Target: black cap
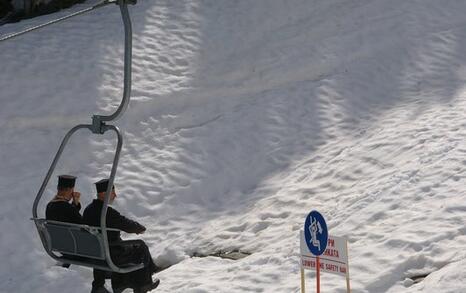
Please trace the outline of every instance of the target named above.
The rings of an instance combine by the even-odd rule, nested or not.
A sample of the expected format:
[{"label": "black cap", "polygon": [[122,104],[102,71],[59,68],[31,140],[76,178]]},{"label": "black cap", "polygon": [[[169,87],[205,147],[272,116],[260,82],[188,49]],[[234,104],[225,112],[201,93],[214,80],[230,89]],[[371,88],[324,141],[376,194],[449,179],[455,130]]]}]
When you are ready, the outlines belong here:
[{"label": "black cap", "polygon": [[97,192],[97,193],[106,192],[108,187],[109,179],[103,179],[95,183]]},{"label": "black cap", "polygon": [[58,178],[58,188],[72,188],[75,186],[75,182],[77,177],[70,175],[59,175]]}]

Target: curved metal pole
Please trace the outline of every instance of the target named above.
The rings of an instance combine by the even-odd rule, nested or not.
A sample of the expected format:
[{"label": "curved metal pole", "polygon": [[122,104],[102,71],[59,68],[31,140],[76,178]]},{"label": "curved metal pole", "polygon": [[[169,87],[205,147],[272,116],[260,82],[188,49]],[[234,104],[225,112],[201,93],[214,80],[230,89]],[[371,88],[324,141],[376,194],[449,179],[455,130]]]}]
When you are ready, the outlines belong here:
[{"label": "curved metal pole", "polygon": [[101,212],[100,225],[102,233],[103,243],[105,254],[106,260],[107,258],[107,263],[112,270],[119,271],[120,269],[113,262],[110,255],[106,223],[106,216],[110,199],[110,194],[113,186],[115,175],[117,170],[118,164],[123,142],[123,138],[117,126],[112,125],[108,125],[105,130],[112,130],[116,132],[118,140],[112,167],[110,175],[107,189],[105,195],[103,206]]},{"label": "curved metal pole", "polygon": [[69,131],[65,136],[60,146],[50,167],[42,184],[38,193],[35,198],[32,210],[33,217],[37,219],[37,209],[39,202],[48,183],[50,178],[65,147],[71,136],[78,130],[84,128],[90,129],[92,132],[92,125],[82,124],[76,126]]},{"label": "curved metal pole", "polygon": [[109,125],[105,127],[104,131],[113,130],[117,135],[118,140],[112,167],[107,188],[103,205],[101,212],[100,224],[102,235],[104,250],[107,263],[110,268],[115,272],[121,273],[125,273],[130,272],[143,267],[143,263],[136,267],[124,268],[119,267],[114,264],[111,258],[108,239],[106,223],[106,217],[109,203],[110,199],[110,194],[112,190],[117,169],[121,151],[123,143],[123,138],[119,129],[119,128],[113,125]]},{"label": "curved metal pole", "polygon": [[125,35],[125,42],[124,65],[124,81],[123,98],[121,103],[117,110],[113,114],[106,116],[98,115],[94,115],[95,119],[103,122],[115,120],[119,118],[124,112],[126,110],[130,100],[131,93],[132,71],[132,26],[130,16],[128,11],[127,2],[129,0],[118,0],[118,6],[119,4],[124,25]]}]

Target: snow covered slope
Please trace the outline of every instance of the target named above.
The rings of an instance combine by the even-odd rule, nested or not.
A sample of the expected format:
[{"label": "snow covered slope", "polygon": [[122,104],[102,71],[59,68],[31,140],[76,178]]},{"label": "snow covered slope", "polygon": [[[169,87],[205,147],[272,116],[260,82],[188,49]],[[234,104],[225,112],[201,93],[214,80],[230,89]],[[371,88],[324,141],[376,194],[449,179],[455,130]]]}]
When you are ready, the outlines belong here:
[{"label": "snow covered slope", "polygon": [[[299,292],[299,231],[309,210],[317,209],[326,216],[331,234],[348,237],[353,292],[466,292],[466,194],[465,189],[466,83],[466,1],[411,0],[360,0],[154,1],[146,0],[131,8],[134,28],[133,99],[124,117],[116,123],[125,131],[125,145],[116,181],[118,196],[114,207],[144,223],[149,229],[143,236],[159,264],[172,266],[158,275],[162,282],[157,292]],[[0,292],[88,292],[93,274],[89,269],[73,267],[67,270],[57,266],[45,255],[33,224],[30,220],[33,200],[64,134],[77,123],[89,123],[91,114],[112,112],[121,99],[123,41],[121,20],[117,7],[112,6],[0,45],[0,200],[0,260]],[[93,182],[109,174],[115,143],[111,134],[99,138],[82,131],[72,141],[55,173],[70,173],[79,177],[77,186],[86,205],[94,196]],[[0,27],[0,34],[16,31],[97,2],[90,1],[58,14]],[[239,249],[252,255],[236,261],[194,255]],[[346,292],[342,278],[323,274],[322,287],[324,292]],[[52,181],[42,206],[52,197],[56,181]],[[412,278],[428,274],[425,279],[414,285]],[[313,287],[312,273],[308,273],[308,285]]]}]

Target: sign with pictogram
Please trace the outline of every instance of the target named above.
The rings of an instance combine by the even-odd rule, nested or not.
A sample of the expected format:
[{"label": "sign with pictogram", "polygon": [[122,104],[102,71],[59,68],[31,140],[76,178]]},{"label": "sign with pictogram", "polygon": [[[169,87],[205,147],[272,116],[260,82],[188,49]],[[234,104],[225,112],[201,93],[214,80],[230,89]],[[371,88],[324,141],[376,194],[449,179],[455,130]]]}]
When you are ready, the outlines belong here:
[{"label": "sign with pictogram", "polygon": [[325,221],[323,217],[320,213],[316,211],[310,212],[305,221],[304,229],[305,241],[311,253],[317,256],[323,254],[326,248],[328,239],[328,235],[327,226]]},{"label": "sign with pictogram", "polygon": [[301,292],[305,293],[305,269],[316,270],[316,292],[320,293],[320,271],[341,275],[346,277],[347,293],[351,292],[350,287],[349,273],[348,250],[347,241],[344,237],[329,236],[326,223],[322,215],[316,211],[312,211],[306,218],[304,226],[304,230],[300,232],[301,272]]}]

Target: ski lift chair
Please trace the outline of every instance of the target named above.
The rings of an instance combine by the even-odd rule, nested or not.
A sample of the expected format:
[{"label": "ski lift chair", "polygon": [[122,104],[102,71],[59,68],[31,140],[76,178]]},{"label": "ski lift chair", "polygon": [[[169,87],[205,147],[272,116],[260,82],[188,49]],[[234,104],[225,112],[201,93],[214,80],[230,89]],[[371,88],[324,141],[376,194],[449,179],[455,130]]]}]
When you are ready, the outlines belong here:
[{"label": "ski lift chair", "polygon": [[[63,264],[71,264],[93,268],[111,272],[126,273],[138,270],[144,267],[143,263],[130,263],[123,265],[115,265],[111,258],[108,240],[107,231],[120,231],[116,229],[106,228],[106,217],[111,190],[114,180],[123,143],[122,135],[116,126],[105,123],[117,119],[126,109],[130,99],[131,85],[132,41],[132,29],[127,4],[136,4],[136,0],[104,0],[103,2],[92,7],[55,21],[51,22],[45,25],[57,22],[106,5],[112,3],[119,4],[125,30],[124,83],[123,99],[117,111],[110,116],[93,115],[91,124],[83,124],[75,126],[65,136],[59,148],[35,199],[32,210],[34,222],[45,250],[52,258]],[[103,134],[110,129],[116,133],[118,140],[108,185],[101,214],[100,227],[95,227],[47,220],[38,217],[37,207],[51,176],[64,149],[71,136],[80,129],[87,129],[96,134]],[[5,40],[22,34],[31,31],[31,29],[20,33],[12,35],[0,40]]]}]

